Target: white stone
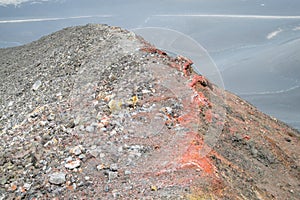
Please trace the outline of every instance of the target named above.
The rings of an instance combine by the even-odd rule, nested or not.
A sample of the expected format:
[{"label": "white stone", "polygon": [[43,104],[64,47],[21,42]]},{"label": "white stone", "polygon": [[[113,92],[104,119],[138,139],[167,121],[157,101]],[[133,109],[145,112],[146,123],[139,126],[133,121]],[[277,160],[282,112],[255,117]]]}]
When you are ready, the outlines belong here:
[{"label": "white stone", "polygon": [[76,161],[72,161],[65,164],[65,168],[70,169],[74,169],[78,167],[80,167],[81,163],[80,160],[74,160]]},{"label": "white stone", "polygon": [[65,183],[66,179],[65,176],[66,178],[66,174],[62,172],[56,172],[52,174],[51,174],[49,178],[49,181],[51,184],[60,185],[64,183]]},{"label": "white stone", "polygon": [[25,183],[23,187],[28,191],[31,187],[32,184],[26,183]]},{"label": "white stone", "polygon": [[81,154],[83,149],[84,148],[80,145],[78,146],[76,146],[70,150],[70,154],[71,153],[77,156]]},{"label": "white stone", "polygon": [[86,129],[86,131],[91,133],[94,132],[95,128],[92,126],[87,126]]},{"label": "white stone", "polygon": [[42,84],[41,80],[38,80],[33,84],[32,89],[34,91],[38,90],[38,89]]}]

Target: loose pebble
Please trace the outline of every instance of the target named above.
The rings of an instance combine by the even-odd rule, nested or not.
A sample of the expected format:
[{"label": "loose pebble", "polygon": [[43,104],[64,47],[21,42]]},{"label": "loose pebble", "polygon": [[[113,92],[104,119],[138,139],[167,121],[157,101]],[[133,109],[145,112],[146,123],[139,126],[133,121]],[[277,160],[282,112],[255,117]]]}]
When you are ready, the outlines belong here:
[{"label": "loose pebble", "polygon": [[41,80],[38,80],[33,84],[32,89],[34,91],[38,90],[39,88],[42,84]]},{"label": "loose pebble", "polygon": [[56,172],[52,174],[49,176],[49,182],[52,184],[59,185],[65,183],[66,179],[66,174],[62,172]]},{"label": "loose pebble", "polygon": [[74,169],[78,167],[80,167],[81,163],[81,161],[79,160],[74,160],[76,161],[71,161],[65,164],[65,168],[70,169]]}]

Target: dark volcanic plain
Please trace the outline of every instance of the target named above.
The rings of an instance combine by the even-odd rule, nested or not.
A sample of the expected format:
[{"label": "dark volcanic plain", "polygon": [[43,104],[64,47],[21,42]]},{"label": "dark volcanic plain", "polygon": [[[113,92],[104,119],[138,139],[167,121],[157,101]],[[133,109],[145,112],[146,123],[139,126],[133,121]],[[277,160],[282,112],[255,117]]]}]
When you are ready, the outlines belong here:
[{"label": "dark volcanic plain", "polygon": [[0,138],[0,199],[226,199],[230,200],[235,199],[300,199],[299,147],[299,133],[285,124],[262,113],[242,99],[226,91],[221,90],[204,77],[193,72],[191,60],[182,56],[170,57],[164,52],[157,49],[133,33],[114,27],[103,25],[88,25],[67,28],[20,47],[0,49]]}]

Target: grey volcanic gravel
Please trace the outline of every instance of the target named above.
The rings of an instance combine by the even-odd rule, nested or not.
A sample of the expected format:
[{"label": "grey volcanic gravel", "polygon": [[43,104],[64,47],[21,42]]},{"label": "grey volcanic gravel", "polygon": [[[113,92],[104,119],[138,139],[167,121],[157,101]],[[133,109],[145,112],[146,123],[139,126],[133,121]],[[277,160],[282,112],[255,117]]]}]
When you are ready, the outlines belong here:
[{"label": "grey volcanic gravel", "polygon": [[[16,48],[0,49],[1,75],[0,89],[1,93],[0,102],[0,133],[2,141],[0,145],[1,163],[0,198],[8,199],[19,198],[34,199],[32,198],[45,199],[57,197],[64,198],[94,198],[99,197],[112,198],[117,196],[125,198],[129,190],[141,191],[150,189],[150,183],[142,182],[135,186],[131,181],[126,182],[133,173],[139,159],[144,156],[151,150],[152,146],[132,143],[130,138],[137,138],[137,141],[149,137],[148,126],[142,127],[149,123],[148,119],[141,118],[131,121],[133,116],[155,109],[161,108],[167,101],[154,104],[148,103],[138,104],[146,96],[159,96],[156,84],[150,71],[145,68],[145,63],[152,63],[150,53],[144,53],[139,50],[144,45],[133,33],[125,31],[119,28],[102,25],[87,25],[83,27],[73,27],[67,28],[29,44]],[[178,194],[166,192],[166,196],[178,198]],[[116,181],[127,183],[117,186]]]}]

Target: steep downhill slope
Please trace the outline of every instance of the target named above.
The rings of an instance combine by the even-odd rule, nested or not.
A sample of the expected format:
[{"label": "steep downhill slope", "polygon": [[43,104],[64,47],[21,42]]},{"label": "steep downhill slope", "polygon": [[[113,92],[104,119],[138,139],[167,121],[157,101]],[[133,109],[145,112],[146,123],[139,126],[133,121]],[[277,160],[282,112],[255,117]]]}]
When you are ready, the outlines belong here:
[{"label": "steep downhill slope", "polygon": [[281,122],[262,113],[242,99],[226,91],[221,90],[204,77],[193,72],[191,60],[182,56],[170,57],[164,52],[155,48],[136,35],[120,28],[103,25],[88,25],[77,27],[70,27],[44,37],[37,41],[20,47],[0,49],[0,92],[0,138],[0,199],[171,199],[300,199],[299,148],[299,133]]}]

